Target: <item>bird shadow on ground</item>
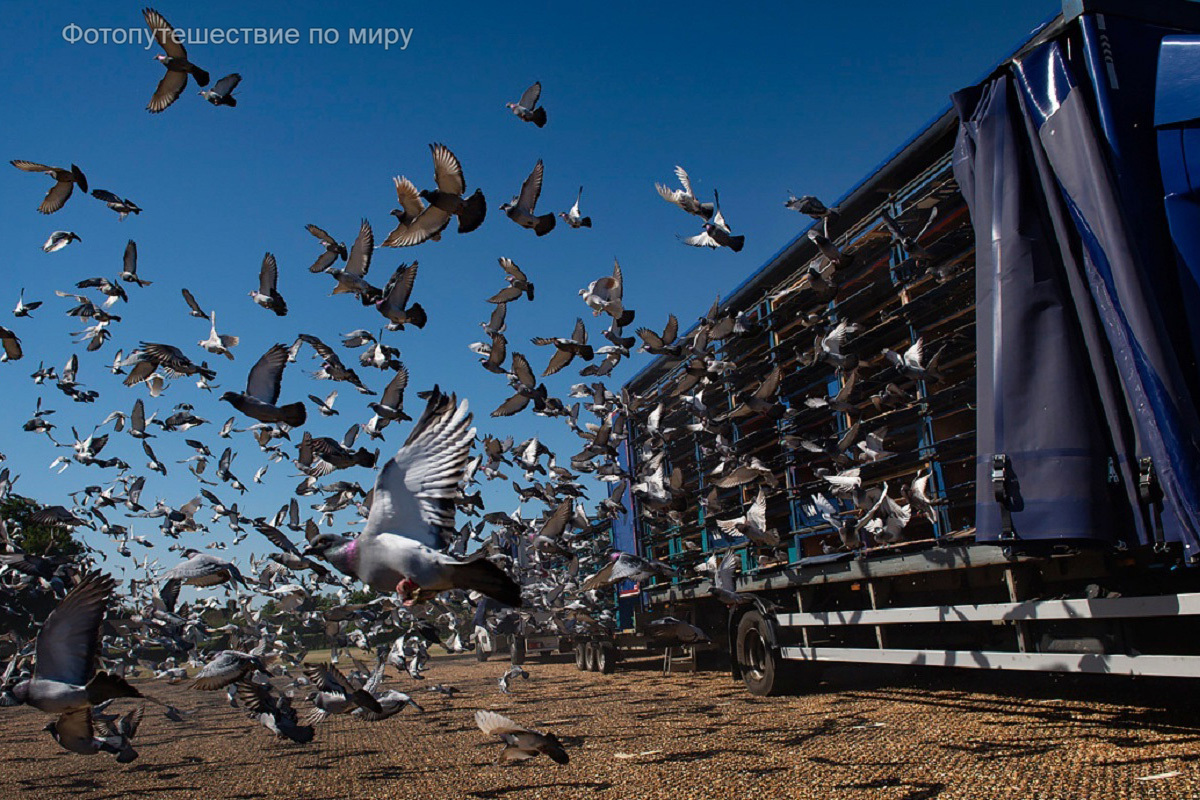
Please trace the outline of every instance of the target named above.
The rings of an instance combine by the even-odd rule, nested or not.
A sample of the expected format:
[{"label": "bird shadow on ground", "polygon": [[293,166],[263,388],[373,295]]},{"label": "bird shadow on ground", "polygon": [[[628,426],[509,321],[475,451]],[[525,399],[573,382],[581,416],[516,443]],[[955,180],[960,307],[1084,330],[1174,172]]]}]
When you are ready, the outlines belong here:
[{"label": "bird shadow on ground", "polygon": [[535,791],[542,789],[589,789],[598,792],[611,788],[613,784],[606,782],[584,782],[561,782],[542,784],[529,784],[525,783],[492,789],[468,792],[467,796],[477,798],[497,798],[513,792]]},{"label": "bird shadow on ground", "polygon": [[1062,743],[1050,743],[1042,744],[977,741],[964,744],[943,743],[938,746],[943,749],[974,754],[985,760],[990,760],[1006,758],[1020,758],[1042,754],[1062,748]]}]

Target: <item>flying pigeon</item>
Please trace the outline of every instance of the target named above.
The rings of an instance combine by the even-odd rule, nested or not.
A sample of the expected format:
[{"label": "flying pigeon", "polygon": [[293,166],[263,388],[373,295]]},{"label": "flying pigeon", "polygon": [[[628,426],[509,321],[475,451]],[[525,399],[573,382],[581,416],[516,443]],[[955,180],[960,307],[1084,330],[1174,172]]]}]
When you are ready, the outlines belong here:
[{"label": "flying pigeon", "polygon": [[266,352],[251,369],[248,377],[246,391],[241,394],[227,390],[219,399],[230,403],[234,408],[260,422],[269,423],[281,422],[293,428],[303,425],[307,418],[306,409],[301,401],[282,406],[277,405],[281,387],[282,374],[287,363],[288,347],[278,342]]},{"label": "flying pigeon", "polygon": [[188,60],[185,48],[176,40],[173,27],[155,9],[147,8],[143,12],[146,24],[152,35],[165,52],[154,57],[163,64],[167,71],[156,88],[155,92],[147,106],[147,110],[152,113],[160,113],[176,101],[186,86],[188,74],[192,76],[200,87],[208,86],[209,80],[208,73]]},{"label": "flying pigeon", "polygon": [[254,302],[264,308],[272,311],[278,316],[285,316],[287,312],[287,304],[277,290],[278,269],[276,260],[272,253],[267,252],[264,256],[260,269],[258,288],[248,293]]},{"label": "flying pigeon", "polygon": [[67,231],[53,231],[41,248],[47,253],[55,252],[64,248],[74,241],[81,241],[81,238],[76,233]]},{"label": "flying pigeon", "polygon": [[564,218],[569,226],[576,229],[583,227],[592,228],[592,222],[590,216],[582,216],[579,208],[583,187],[581,186],[578,192],[576,201],[569,211],[565,212],[560,212],[558,215]]},{"label": "flying pigeon", "polygon": [[435,386],[428,396],[427,407],[398,453],[381,468],[373,492],[374,498],[364,531],[356,538],[321,533],[311,544],[305,554],[318,554],[340,571],[381,592],[397,591],[408,606],[420,600],[422,594],[454,589],[476,590],[508,606],[521,605],[520,586],[501,569],[483,556],[462,562],[443,552],[455,530],[453,500],[464,477],[475,432],[464,400],[460,405],[453,395],[445,395]]},{"label": "flying pigeon", "polygon": [[486,199],[479,188],[468,198],[463,198],[466,185],[462,167],[455,154],[439,142],[430,145],[433,160],[436,189],[420,191],[416,197],[430,204],[422,210],[412,197],[407,187],[412,185],[401,177],[396,183],[397,193],[405,210],[404,219],[398,219],[398,225],[382,245],[392,247],[413,246],[435,237],[445,229],[454,215],[459,218],[458,233],[469,233],[481,226],[486,214]]},{"label": "flying pigeon", "polygon": [[49,191],[37,210],[46,215],[60,210],[72,193],[75,184],[78,184],[83,192],[88,192],[86,175],[73,163],[69,169],[59,167],[49,166],[23,160],[13,160],[9,162],[18,169],[28,172],[40,172],[50,175],[56,182]]},{"label": "flying pigeon", "polygon": [[554,213],[535,215],[535,207],[541,192],[543,180],[543,163],[540,159],[522,185],[520,194],[511,201],[500,206],[500,210],[505,212],[508,217],[522,227],[533,230],[539,238],[554,229],[556,221]]},{"label": "flying pigeon", "polygon": [[237,99],[231,94],[241,81],[241,76],[237,73],[233,73],[222,78],[215,83],[212,89],[202,90],[198,93],[214,106],[224,106],[233,107],[237,106]]},{"label": "flying pigeon", "polygon": [[519,100],[515,103],[507,103],[506,107],[515,115],[522,120],[533,123],[540,128],[544,127],[547,121],[547,115],[544,107],[537,107],[542,88],[540,82],[536,82],[525,90]]}]

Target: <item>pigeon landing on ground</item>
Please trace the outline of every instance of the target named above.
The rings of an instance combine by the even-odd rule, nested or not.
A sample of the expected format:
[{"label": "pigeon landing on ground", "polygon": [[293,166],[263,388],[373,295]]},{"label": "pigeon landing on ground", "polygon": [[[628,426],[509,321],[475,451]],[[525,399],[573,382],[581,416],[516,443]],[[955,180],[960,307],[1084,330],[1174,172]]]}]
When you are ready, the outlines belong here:
[{"label": "pigeon landing on ground", "polygon": [[230,403],[235,409],[260,422],[269,423],[281,422],[293,428],[303,425],[308,416],[302,401],[282,406],[277,405],[281,387],[282,374],[287,363],[288,348],[280,342],[270,348],[259,360],[250,371],[245,392],[240,394],[230,391],[225,392],[220,399]]},{"label": "pigeon landing on ground", "polygon": [[297,715],[287,697],[276,698],[271,692],[270,687],[245,681],[237,684],[236,698],[249,713],[251,717],[280,738],[286,738],[298,743],[310,743],[314,736],[313,727],[306,725],[299,725]]},{"label": "pigeon landing on ground", "polygon": [[510,682],[518,678],[528,680],[530,674],[520,666],[513,664],[498,680],[499,691],[503,694],[511,694]]},{"label": "pigeon landing on ground", "polygon": [[175,29],[155,9],[147,8],[143,12],[146,24],[152,35],[165,53],[156,55],[155,59],[161,62],[167,71],[156,88],[155,92],[147,106],[147,110],[152,113],[160,113],[176,101],[186,86],[190,74],[199,86],[204,87],[210,82],[208,73],[188,60],[186,50],[176,39],[174,35]]},{"label": "pigeon landing on ground", "polygon": [[23,171],[44,173],[50,175],[56,182],[51,188],[38,208],[39,212],[45,214],[53,213],[61,209],[72,193],[74,187],[77,183],[83,192],[88,192],[86,175],[73,163],[69,169],[44,165],[19,159],[10,161],[12,165]]},{"label": "pigeon landing on ground", "polygon": [[519,196],[500,206],[500,210],[505,212],[508,217],[522,227],[533,230],[539,238],[554,229],[556,221],[554,213],[536,215],[535,208],[541,192],[543,180],[543,162],[539,159],[532,171],[523,183]]},{"label": "pigeon landing on ground", "polygon": [[542,88],[540,82],[536,82],[525,90],[519,100],[515,103],[507,103],[506,108],[510,109],[514,115],[525,121],[534,123],[539,128],[544,127],[547,121],[547,115],[544,107],[537,107]]},{"label": "pigeon landing on ground", "polygon": [[314,707],[304,722],[310,725],[315,725],[334,715],[349,713],[359,708],[364,708],[376,714],[382,714],[383,710],[380,704],[366,689],[357,687],[340,672],[337,667],[327,664],[307,664],[304,669],[305,675],[316,687],[318,691],[313,700]]},{"label": "pigeon landing on ground", "polygon": [[506,745],[497,759],[497,763],[528,760],[535,757],[540,753],[546,755],[558,764],[569,764],[569,757],[562,745],[554,734],[537,731],[520,725],[497,713],[485,710],[478,710],[475,716],[476,724],[485,734],[498,736]]}]

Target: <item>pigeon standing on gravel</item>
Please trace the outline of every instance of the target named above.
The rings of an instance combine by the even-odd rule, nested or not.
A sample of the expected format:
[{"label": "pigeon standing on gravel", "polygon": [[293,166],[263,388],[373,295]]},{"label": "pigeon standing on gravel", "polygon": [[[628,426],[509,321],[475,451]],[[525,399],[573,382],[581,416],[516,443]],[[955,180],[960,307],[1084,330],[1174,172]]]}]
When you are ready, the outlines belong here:
[{"label": "pigeon standing on gravel", "polygon": [[539,80],[525,90],[519,100],[515,103],[510,102],[505,105],[515,115],[522,120],[533,123],[540,128],[544,127],[547,121],[547,115],[544,107],[537,107],[542,88]]},{"label": "pigeon standing on gravel", "polygon": [[277,405],[281,387],[282,374],[287,364],[288,347],[278,342],[262,356],[250,371],[245,393],[226,391],[220,399],[231,404],[234,408],[260,422],[269,423],[280,422],[294,428],[303,425],[308,417],[303,402],[297,402],[282,406]]},{"label": "pigeon standing on gravel", "polygon": [[18,159],[10,161],[12,165],[21,170],[28,172],[41,172],[51,176],[55,182],[38,208],[39,212],[45,214],[53,213],[61,209],[72,193],[74,187],[77,183],[83,192],[88,192],[87,179],[83,172],[73,163],[69,169],[60,167],[50,166]]}]

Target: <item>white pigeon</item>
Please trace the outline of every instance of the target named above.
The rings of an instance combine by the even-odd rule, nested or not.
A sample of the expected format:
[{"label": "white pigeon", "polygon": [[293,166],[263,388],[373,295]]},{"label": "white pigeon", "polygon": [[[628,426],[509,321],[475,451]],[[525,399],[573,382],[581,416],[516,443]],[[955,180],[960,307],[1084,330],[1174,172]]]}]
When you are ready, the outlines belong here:
[{"label": "white pigeon", "polygon": [[218,355],[224,355],[231,360],[235,358],[229,348],[239,345],[239,336],[218,334],[215,324],[215,311],[211,311],[210,316],[211,328],[209,337],[198,342],[199,346],[211,353]]}]

